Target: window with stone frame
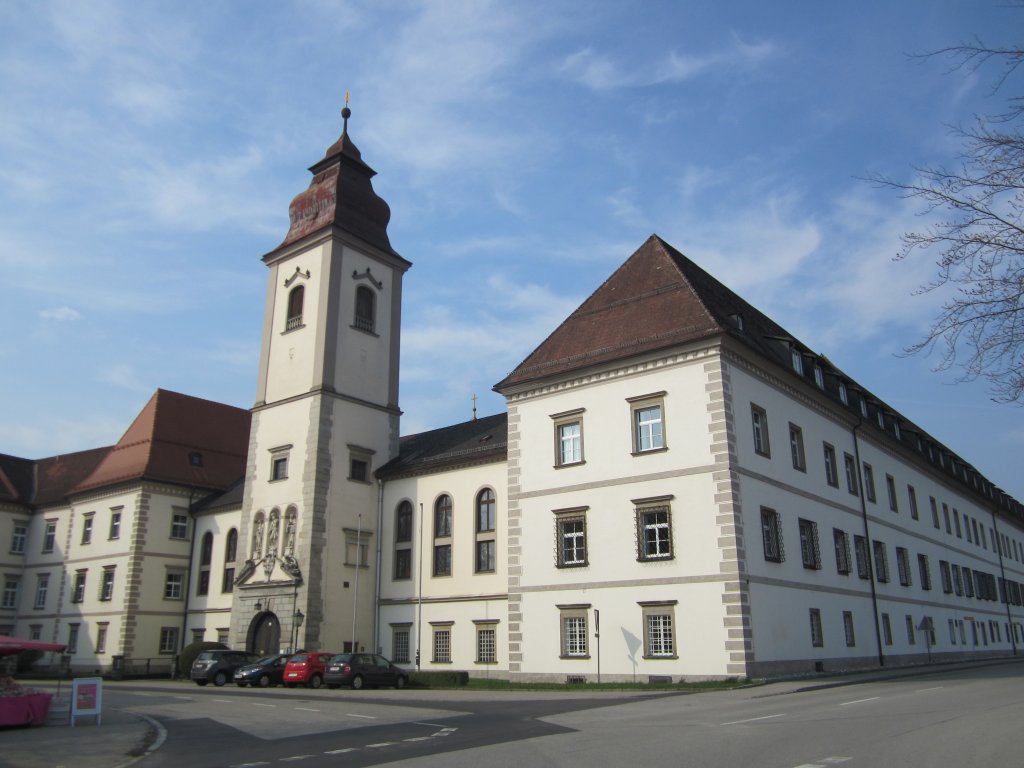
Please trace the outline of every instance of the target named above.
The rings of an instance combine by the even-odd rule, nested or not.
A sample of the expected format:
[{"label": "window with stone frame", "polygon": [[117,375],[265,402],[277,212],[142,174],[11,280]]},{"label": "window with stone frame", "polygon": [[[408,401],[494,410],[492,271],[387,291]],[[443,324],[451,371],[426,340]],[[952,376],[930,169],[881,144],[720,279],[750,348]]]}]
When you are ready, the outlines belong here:
[{"label": "window with stone frame", "polygon": [[664,419],[664,401],[665,391],[626,399],[630,406],[632,425],[632,451],[633,455],[663,450],[666,446],[665,442]]},{"label": "window with stone frame", "polygon": [[865,537],[854,534],[854,550],[857,568],[858,577],[865,580],[871,579],[871,569],[867,539]]},{"label": "window with stone frame", "polygon": [[571,411],[551,415],[554,427],[555,451],[555,466],[560,467],[576,465],[584,463],[583,436],[583,419],[584,409],[576,409]]},{"label": "window with stone frame", "polygon": [[94,519],[94,513],[88,513],[83,518],[83,523],[81,539],[80,541],[82,545],[90,545],[92,538]]},{"label": "window with stone frame", "polygon": [[896,553],[899,579],[902,586],[912,586],[912,578],[909,554],[908,549],[901,547],[896,547]]},{"label": "window with stone frame", "polygon": [[855,496],[859,496],[858,485],[858,481],[856,467],[856,462],[855,457],[848,453],[844,453],[844,464],[847,487],[849,493]]},{"label": "window with stone frame", "polygon": [[496,571],[496,497],[492,488],[484,488],[477,493],[476,500],[476,536],[475,569],[476,573],[490,573]]},{"label": "window with stone frame", "polygon": [[497,651],[496,647],[497,627],[497,622],[489,620],[485,621],[475,621],[476,633],[476,663],[481,664],[493,664],[497,663]]},{"label": "window with stone frame", "polygon": [[756,404],[751,403],[751,412],[754,450],[759,455],[770,458],[770,444],[767,414],[765,410]]},{"label": "window with stone frame", "polygon": [[104,566],[101,576],[101,583],[99,599],[102,601],[109,601],[113,600],[115,579],[116,567],[112,566]]},{"label": "window with stone frame", "polygon": [[667,499],[657,499],[655,500],[634,500],[637,537],[637,561],[665,560],[673,558],[671,518],[671,510]]},{"label": "window with stone frame", "polygon": [[188,514],[186,510],[178,508],[172,509],[170,535],[172,539],[186,540],[188,537],[189,528],[188,523]]},{"label": "window with stone frame", "polygon": [[411,502],[404,500],[396,507],[395,518],[395,543],[393,580],[406,580],[411,578],[413,525],[413,508]]},{"label": "window with stone frame", "polygon": [[885,583],[889,581],[889,575],[887,559],[887,550],[884,542],[877,540],[872,541],[876,581],[880,583]]},{"label": "window with stone frame", "polygon": [[801,518],[798,521],[802,563],[804,568],[817,570],[821,568],[821,561],[817,529],[817,523]]},{"label": "window with stone frame", "polygon": [[434,508],[433,576],[452,576],[452,564],[453,506],[452,497],[447,494],[442,494],[435,500]]},{"label": "window with stone frame", "polygon": [[917,556],[922,590],[930,591],[932,588],[929,560],[927,555],[919,553]]},{"label": "window with stone frame", "polygon": [[356,329],[370,333],[375,333],[375,321],[377,298],[375,293],[369,286],[360,285],[355,288],[355,307],[353,325]]},{"label": "window with stone frame", "polygon": [[820,609],[816,608],[809,608],[810,634],[812,647],[823,647],[823,635]]},{"label": "window with stone frame", "polygon": [[847,647],[855,647],[856,643],[855,637],[853,616],[851,611],[843,611],[843,619],[844,633]]},{"label": "window with stone frame", "polygon": [[165,600],[181,600],[183,596],[183,586],[185,575],[184,570],[172,570],[168,569],[165,575],[165,583],[163,596]]},{"label": "window with stone frame", "polygon": [[833,531],[837,573],[844,575],[848,575],[851,571],[851,563],[849,539],[845,531],[837,528]]},{"label": "window with stone frame", "polygon": [[895,480],[892,475],[886,474],[886,486],[890,510],[898,513],[898,501]]},{"label": "window with stone frame", "polygon": [[85,594],[87,574],[87,569],[79,569],[75,571],[71,599],[71,603],[82,603],[85,598]]},{"label": "window with stone frame", "polygon": [[289,292],[286,315],[285,332],[295,330],[303,325],[304,286],[300,285],[295,287]]},{"label": "window with stone frame", "polygon": [[556,565],[561,568],[570,567],[582,567],[588,564],[586,521],[586,515],[587,507],[562,510],[555,510],[555,533]]},{"label": "window with stone frame", "polygon": [[644,630],[644,659],[662,659],[677,658],[675,623],[675,608],[678,601],[646,601],[637,603],[641,607]]},{"label": "window with stone frame", "polygon": [[178,639],[179,627],[162,627],[160,631],[160,635],[158,653],[162,655],[171,654],[175,653],[178,649]]},{"label": "window with stone frame", "polygon": [[864,461],[863,466],[863,479],[865,490],[865,497],[869,502],[876,503],[876,498],[872,466]]},{"label": "window with stone frame", "polygon": [[20,580],[17,575],[5,575],[3,581],[3,586],[2,595],[0,595],[0,608],[7,610],[17,610]]},{"label": "window with stone frame", "polygon": [[591,604],[578,604],[574,605],[559,605],[560,635],[560,658],[589,658],[588,615]]},{"label": "window with stone frame", "polygon": [[806,462],[803,437],[802,428],[790,422],[789,427],[789,435],[792,465],[794,469],[802,472],[806,472]]},{"label": "window with stone frame", "polygon": [[432,648],[433,652],[432,663],[451,663],[452,659],[452,634],[453,622],[431,622],[432,630]]},{"label": "window with stone frame", "polygon": [[392,645],[391,660],[396,663],[410,663],[410,635],[412,623],[402,623],[400,624],[391,624],[392,634]]},{"label": "window with stone frame", "polygon": [[13,528],[10,549],[11,554],[23,554],[26,549],[27,541],[28,521],[15,520],[13,524]]},{"label": "window with stone frame", "polygon": [[775,510],[761,507],[761,523],[764,557],[766,561],[780,563],[784,561],[785,557],[779,513]]}]

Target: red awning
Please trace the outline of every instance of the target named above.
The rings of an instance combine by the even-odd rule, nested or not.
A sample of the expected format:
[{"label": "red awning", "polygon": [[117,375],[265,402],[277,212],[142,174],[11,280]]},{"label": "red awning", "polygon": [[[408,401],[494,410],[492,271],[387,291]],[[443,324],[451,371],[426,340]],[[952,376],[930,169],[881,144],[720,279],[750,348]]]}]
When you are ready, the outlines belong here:
[{"label": "red awning", "polygon": [[50,643],[34,640],[17,638],[3,635],[0,635],[0,656],[5,656],[15,654],[25,650],[33,650],[57,652],[61,652],[66,648],[66,644],[60,644]]}]

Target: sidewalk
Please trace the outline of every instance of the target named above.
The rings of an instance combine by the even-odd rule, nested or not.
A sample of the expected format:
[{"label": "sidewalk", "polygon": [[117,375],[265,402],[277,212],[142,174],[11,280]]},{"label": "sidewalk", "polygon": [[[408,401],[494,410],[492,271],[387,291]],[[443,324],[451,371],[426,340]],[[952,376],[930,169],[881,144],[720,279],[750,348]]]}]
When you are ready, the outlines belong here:
[{"label": "sidewalk", "polygon": [[[154,720],[111,707],[104,706],[101,725],[96,725],[94,717],[78,717],[73,728],[69,721],[70,686],[66,684],[62,687],[60,700],[55,694],[46,726],[0,729],[0,768],[126,768],[141,758],[148,750],[157,748],[164,738],[164,729]],[[56,685],[31,683],[36,690],[56,693]]]}]

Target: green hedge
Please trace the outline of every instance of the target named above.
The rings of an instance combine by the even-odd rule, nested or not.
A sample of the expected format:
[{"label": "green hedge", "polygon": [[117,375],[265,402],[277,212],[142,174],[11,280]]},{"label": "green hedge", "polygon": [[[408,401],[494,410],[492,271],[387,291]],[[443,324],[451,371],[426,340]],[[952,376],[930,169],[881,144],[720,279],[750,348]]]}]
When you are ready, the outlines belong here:
[{"label": "green hedge", "polygon": [[446,688],[465,687],[469,681],[469,674],[465,671],[452,670],[450,671],[415,671],[410,674],[409,681],[410,685],[429,688]]},{"label": "green hedge", "polygon": [[178,656],[178,662],[177,671],[179,676],[188,679],[190,676],[191,666],[199,654],[204,650],[217,649],[227,649],[227,646],[222,643],[211,641],[200,641],[192,643],[184,648]]}]

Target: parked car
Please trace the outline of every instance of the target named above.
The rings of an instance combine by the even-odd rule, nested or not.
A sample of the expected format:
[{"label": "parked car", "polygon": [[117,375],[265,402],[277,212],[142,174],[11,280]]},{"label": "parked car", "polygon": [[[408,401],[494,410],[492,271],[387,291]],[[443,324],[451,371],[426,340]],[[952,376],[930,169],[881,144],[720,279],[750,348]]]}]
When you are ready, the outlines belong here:
[{"label": "parked car", "polygon": [[237,668],[234,673],[234,682],[241,687],[249,685],[263,687],[276,686],[282,683],[286,664],[291,655],[285,654],[277,654],[266,656],[253,663]]},{"label": "parked car", "polygon": [[223,649],[204,650],[198,655],[190,670],[190,678],[200,686],[204,686],[211,682],[217,686],[222,686],[232,678],[234,672],[237,668],[252,662],[258,657],[254,654],[242,651]]},{"label": "parked car", "polygon": [[346,685],[358,690],[366,686],[392,686],[398,689],[404,688],[408,681],[409,672],[397,666],[384,657],[376,654],[359,653],[355,654],[339,654],[330,659],[324,678],[325,682],[330,689]]},{"label": "parked car", "polygon": [[299,684],[313,688],[319,688],[323,682],[323,678],[327,663],[334,654],[333,652],[301,652],[292,656],[286,664],[283,678],[284,682],[289,688]]}]

